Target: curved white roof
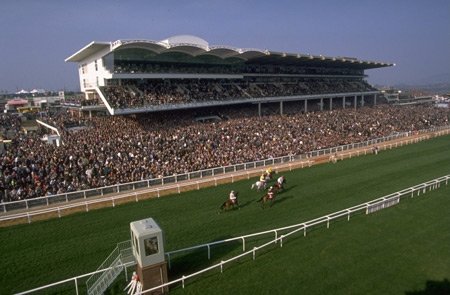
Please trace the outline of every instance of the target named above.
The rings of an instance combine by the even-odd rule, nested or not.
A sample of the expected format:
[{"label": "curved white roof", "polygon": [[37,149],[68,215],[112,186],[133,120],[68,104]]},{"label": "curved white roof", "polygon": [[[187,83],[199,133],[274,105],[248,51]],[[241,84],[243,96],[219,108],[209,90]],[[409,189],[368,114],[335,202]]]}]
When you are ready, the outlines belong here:
[{"label": "curved white roof", "polygon": [[195,47],[202,48],[205,50],[209,50],[209,45],[207,41],[199,37],[191,35],[177,35],[161,41],[159,43],[167,44],[168,47],[186,46],[186,45]]},{"label": "curved white roof", "polygon": [[230,46],[216,45],[210,46],[208,42],[202,38],[190,35],[178,35],[160,41],[146,40],[119,40],[112,42],[98,42],[94,41],[66,59],[65,62],[80,62],[96,52],[109,48],[109,53],[119,49],[132,48],[139,48],[152,51],[159,54],[174,52],[181,52],[192,56],[209,55],[213,55],[223,59],[233,57],[256,62],[287,63],[295,64],[300,63],[304,64],[309,63],[320,64],[328,66],[346,66],[355,67],[363,69],[376,68],[390,66],[395,64],[388,63],[359,60],[355,58],[327,57],[320,55],[315,55],[296,53],[288,53],[265,50],[250,48],[238,48]]}]

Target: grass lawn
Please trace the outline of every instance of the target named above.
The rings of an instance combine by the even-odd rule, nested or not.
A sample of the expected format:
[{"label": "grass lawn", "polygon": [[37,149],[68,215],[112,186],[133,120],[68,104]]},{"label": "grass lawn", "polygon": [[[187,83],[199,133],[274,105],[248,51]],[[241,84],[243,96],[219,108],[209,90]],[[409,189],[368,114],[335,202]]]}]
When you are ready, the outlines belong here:
[{"label": "grass lawn", "polygon": [[[404,294],[410,292],[414,294],[450,294],[450,286],[448,282],[450,276],[450,186],[410,199],[404,199],[396,206],[368,215],[360,215],[352,218],[350,222],[344,221],[331,224],[330,229],[323,228],[314,230],[304,237],[301,232],[296,236],[285,241],[282,249],[274,245],[262,255],[258,254],[254,262],[250,257],[226,267],[222,274],[217,270],[193,281],[187,281],[184,291],[181,287],[171,288],[171,294]],[[427,282],[434,282],[444,288],[443,293],[419,293],[425,291]]]},{"label": "grass lawn", "polygon": [[[0,294],[8,294],[22,291],[95,270],[119,242],[129,239],[129,222],[149,217],[153,217],[165,231],[166,251],[173,250],[202,243],[302,222],[367,201],[440,176],[450,174],[450,135],[389,151],[383,151],[377,156],[372,155],[355,158],[334,164],[327,164],[285,173],[288,182],[286,191],[277,197],[277,201],[272,208],[262,210],[255,201],[262,195],[249,189],[254,179],[151,200],[77,214],[61,218],[0,229]],[[217,280],[232,285],[226,277],[235,272],[242,274],[238,281],[250,286],[257,284],[264,287],[258,291],[264,293],[266,289],[275,292],[270,281],[273,275],[284,272],[283,277],[295,277],[302,284],[289,284],[279,291],[290,293],[306,285],[305,280],[316,280],[321,287],[322,293],[333,288],[347,272],[337,266],[342,265],[357,277],[359,273],[366,276],[359,268],[364,266],[361,259],[371,259],[372,265],[385,264],[384,252],[369,247],[376,231],[366,222],[384,222],[383,215],[395,212],[408,205],[408,201],[388,210],[384,210],[366,217],[359,217],[349,223],[339,222],[324,234],[322,230],[313,233],[306,239],[295,239],[286,244],[286,248],[272,251],[254,262],[244,264],[226,270],[223,276],[211,275]],[[368,252],[357,260],[350,259],[352,251],[338,259],[322,260],[321,254],[332,257],[348,247],[342,246],[338,233],[344,236],[351,223],[366,229],[367,235],[358,240],[353,238],[343,239],[367,248]],[[402,292],[421,287],[426,281],[417,281],[417,285],[400,286],[401,274],[386,276],[386,271],[377,271],[367,282],[375,292],[382,281],[386,280],[403,288]],[[170,275],[176,277],[182,273],[187,273],[210,262],[198,261],[197,257],[187,255],[174,262]],[[230,189],[239,191],[241,209],[217,215],[219,205],[226,199]],[[264,270],[253,284],[242,273],[249,273],[260,263],[268,266],[265,274]],[[310,275],[307,269],[297,268],[304,263],[330,265]],[[218,254],[231,255],[239,252],[240,246],[236,245],[231,248],[218,249],[213,258],[221,260]],[[296,248],[301,262],[294,263],[293,255],[278,254]],[[336,289],[337,293],[356,293],[360,285],[356,282],[351,284],[356,289]],[[205,283],[198,281],[186,292],[200,292],[202,287],[196,289],[195,285],[208,284],[206,278]],[[404,225],[403,229],[413,235],[417,232],[417,227]],[[419,206],[418,215],[428,215],[426,206]],[[410,240],[407,248],[414,255],[414,244]],[[303,256],[307,249],[301,247],[309,247],[314,250],[310,255]],[[424,260],[415,260],[418,266],[425,268]],[[404,269],[413,268],[413,260],[404,260],[409,263]],[[429,275],[422,279],[439,279],[438,276]],[[434,239],[437,231],[430,231],[430,239]],[[450,255],[448,250],[446,255],[440,255],[443,261]],[[413,216],[407,209],[402,216]],[[436,198],[442,202],[449,201],[444,198]],[[425,202],[415,198],[411,202]],[[376,241],[387,239],[381,236]],[[239,292],[237,286],[232,292]],[[74,292],[71,284],[68,289]]]}]

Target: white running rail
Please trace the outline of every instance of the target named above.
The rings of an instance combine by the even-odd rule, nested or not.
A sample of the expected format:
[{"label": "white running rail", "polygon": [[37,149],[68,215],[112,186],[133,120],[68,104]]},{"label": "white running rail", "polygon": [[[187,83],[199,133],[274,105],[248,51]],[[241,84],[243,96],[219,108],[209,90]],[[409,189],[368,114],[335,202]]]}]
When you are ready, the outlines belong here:
[{"label": "white running rail", "polygon": [[[128,191],[134,191],[140,189],[160,187],[169,184],[176,184],[183,181],[200,180],[205,177],[216,177],[220,175],[246,171],[250,170],[279,164],[292,163],[298,161],[305,161],[310,157],[324,156],[338,152],[340,153],[389,141],[401,138],[407,138],[414,134],[413,132],[403,132],[384,137],[370,140],[363,142],[339,146],[310,152],[305,154],[297,155],[288,155],[280,157],[233,165],[202,170],[160,178],[151,179],[102,187],[50,196],[46,196],[30,199],[0,203],[0,216],[8,212],[16,210],[27,210],[33,207],[54,205],[56,203],[67,203],[73,200],[79,200],[111,194],[116,194]],[[440,127],[432,128],[425,130],[417,131],[417,133],[424,135],[431,132],[435,132],[439,135],[450,134],[450,126],[442,126]]]},{"label": "white running rail", "polygon": [[[307,234],[307,230],[313,228],[314,226],[326,223],[328,229],[331,221],[339,218],[346,217],[349,221],[352,214],[358,212],[365,212],[365,215],[375,211],[371,210],[378,206],[378,210],[389,207],[399,202],[401,198],[418,196],[434,189],[438,189],[443,183],[447,186],[450,179],[450,175],[446,175],[396,192],[376,199],[311,220],[301,223],[233,238],[213,242],[190,247],[168,252],[166,254],[169,266],[171,265],[171,257],[175,254],[192,251],[200,249],[207,249],[208,253],[208,260],[210,257],[211,246],[226,243],[238,241],[242,241],[243,247],[242,249],[243,253],[199,271],[158,286],[147,290],[143,290],[141,294],[147,293],[173,285],[181,282],[183,289],[185,286],[185,281],[191,278],[214,269],[219,268],[223,273],[223,266],[240,258],[248,255],[252,255],[253,261],[256,257],[256,252],[272,244],[280,243],[281,248],[283,245],[283,240],[292,235],[298,232],[302,232],[305,237]],[[117,267],[113,266],[83,275],[64,280],[20,293],[17,294],[28,294],[72,281],[75,283],[76,293],[78,295],[78,289],[77,280],[95,274],[100,274],[111,269]],[[245,243],[246,239],[267,234],[274,235],[274,239],[264,244],[246,251]],[[133,261],[118,266],[119,268],[124,269],[135,264]],[[127,245],[130,241],[126,241],[119,244]]]}]

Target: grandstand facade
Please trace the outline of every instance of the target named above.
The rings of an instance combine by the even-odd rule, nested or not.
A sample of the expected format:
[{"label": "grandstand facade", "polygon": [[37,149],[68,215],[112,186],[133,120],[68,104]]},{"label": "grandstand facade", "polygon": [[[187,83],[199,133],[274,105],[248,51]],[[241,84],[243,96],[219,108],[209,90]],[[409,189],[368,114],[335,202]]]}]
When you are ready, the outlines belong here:
[{"label": "grandstand facade", "polygon": [[245,49],[228,46],[213,46],[203,39],[193,36],[184,35],[172,37],[162,41],[140,40],[119,40],[112,42],[92,42],[65,60],[78,63],[80,87],[85,94],[83,105],[104,107],[112,115],[214,106],[242,104],[256,104],[261,113],[261,104],[278,102],[282,114],[284,102],[297,101],[302,104],[304,112],[308,110],[308,106],[313,102],[322,110],[340,106],[344,108],[367,104],[376,104],[377,95],[381,92],[365,82],[365,70],[369,69],[393,66],[393,64],[363,60],[347,57],[333,57],[295,53],[287,53],[256,49]]}]

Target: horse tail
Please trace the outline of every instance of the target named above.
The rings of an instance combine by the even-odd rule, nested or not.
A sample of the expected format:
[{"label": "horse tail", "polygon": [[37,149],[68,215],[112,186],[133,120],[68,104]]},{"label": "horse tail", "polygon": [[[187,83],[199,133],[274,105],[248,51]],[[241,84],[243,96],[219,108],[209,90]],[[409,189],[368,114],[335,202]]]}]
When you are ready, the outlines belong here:
[{"label": "horse tail", "polygon": [[254,189],[255,185],[256,184],[252,184],[251,189]]}]

